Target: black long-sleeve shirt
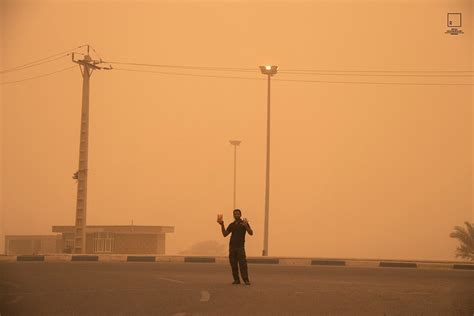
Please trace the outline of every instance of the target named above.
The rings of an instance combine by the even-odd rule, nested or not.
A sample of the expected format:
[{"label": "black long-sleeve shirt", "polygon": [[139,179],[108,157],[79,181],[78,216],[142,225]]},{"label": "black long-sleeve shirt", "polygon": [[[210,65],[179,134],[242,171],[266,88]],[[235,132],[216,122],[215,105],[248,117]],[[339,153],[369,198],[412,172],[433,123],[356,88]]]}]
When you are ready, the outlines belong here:
[{"label": "black long-sleeve shirt", "polygon": [[[245,242],[245,236],[247,232],[247,230],[242,220],[238,220],[233,222],[229,224],[226,230],[226,234],[231,233],[231,236],[229,244],[229,248],[231,249],[240,248],[244,248]],[[248,223],[249,227],[250,229],[250,225]]]}]

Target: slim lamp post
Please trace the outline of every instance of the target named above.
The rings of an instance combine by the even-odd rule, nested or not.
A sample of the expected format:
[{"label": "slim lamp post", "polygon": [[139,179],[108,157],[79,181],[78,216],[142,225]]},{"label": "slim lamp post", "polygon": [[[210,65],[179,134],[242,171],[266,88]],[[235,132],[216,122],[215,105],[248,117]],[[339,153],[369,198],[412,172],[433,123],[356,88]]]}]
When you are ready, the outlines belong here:
[{"label": "slim lamp post", "polygon": [[270,95],[271,81],[271,77],[276,74],[278,70],[278,66],[274,65],[269,65],[265,66],[259,66],[262,73],[268,77],[267,84],[267,130],[266,163],[266,174],[265,197],[265,208],[264,231],[264,244],[262,254],[264,256],[268,256],[268,247],[269,225],[269,209],[270,187],[270,108]]},{"label": "slim lamp post", "polygon": [[233,198],[233,208],[235,211],[236,207],[236,187],[237,169],[237,147],[240,145],[241,141],[237,140],[230,140],[230,144],[234,146],[234,179]]}]

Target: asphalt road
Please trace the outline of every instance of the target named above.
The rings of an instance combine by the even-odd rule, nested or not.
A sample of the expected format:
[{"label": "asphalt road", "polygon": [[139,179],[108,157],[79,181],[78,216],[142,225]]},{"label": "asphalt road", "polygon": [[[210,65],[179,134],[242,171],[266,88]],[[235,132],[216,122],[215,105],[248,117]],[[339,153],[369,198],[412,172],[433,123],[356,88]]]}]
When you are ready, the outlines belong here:
[{"label": "asphalt road", "polygon": [[250,265],[249,270],[252,286],[231,285],[232,278],[229,266],[223,264],[177,263],[148,263],[46,262],[15,262],[0,264],[0,316],[13,315],[172,315],[176,316],[195,315],[470,315],[474,315],[474,271],[432,270],[401,268],[362,268],[319,266]]}]

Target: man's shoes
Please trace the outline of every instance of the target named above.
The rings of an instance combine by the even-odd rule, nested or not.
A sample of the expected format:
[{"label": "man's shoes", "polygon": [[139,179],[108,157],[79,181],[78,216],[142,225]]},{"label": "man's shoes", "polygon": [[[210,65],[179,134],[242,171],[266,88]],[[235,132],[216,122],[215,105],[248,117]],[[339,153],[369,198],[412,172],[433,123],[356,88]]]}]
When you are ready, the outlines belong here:
[{"label": "man's shoes", "polygon": [[248,280],[244,280],[245,285],[250,285],[251,284],[249,280],[247,279]]},{"label": "man's shoes", "polygon": [[232,284],[236,285],[234,284],[240,284],[241,283],[240,280],[234,280],[234,282]]}]

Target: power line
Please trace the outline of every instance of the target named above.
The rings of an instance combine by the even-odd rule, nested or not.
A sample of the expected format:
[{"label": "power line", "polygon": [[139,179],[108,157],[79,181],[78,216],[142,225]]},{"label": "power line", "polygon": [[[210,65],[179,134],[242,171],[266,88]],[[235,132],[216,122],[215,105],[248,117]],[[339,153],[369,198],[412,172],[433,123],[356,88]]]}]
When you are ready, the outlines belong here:
[{"label": "power line", "polygon": [[26,66],[21,67],[17,67],[13,69],[3,70],[5,71],[0,71],[0,74],[8,73],[11,72],[18,71],[41,65],[44,64],[58,60],[65,57],[69,55],[70,54],[65,54],[63,55],[62,55],[53,59],[47,60]]},{"label": "power line", "polygon": [[[392,70],[374,70],[352,71],[320,70],[322,71],[296,69],[292,69],[278,71],[282,74],[305,75],[319,75],[342,76],[378,77],[462,77],[474,77],[474,72],[470,75],[471,71],[449,71],[445,70],[441,71],[428,71],[402,70],[398,71]],[[132,63],[113,61],[106,61],[110,64],[138,66],[151,67],[173,68],[187,70],[192,70],[241,72],[256,73],[258,69],[248,68],[218,67],[204,67],[196,66],[176,65],[137,63]],[[340,82],[321,80],[292,80],[276,79],[282,81],[297,81],[306,82],[329,83],[365,84],[383,84],[406,85],[471,85],[473,84],[453,83],[410,83],[396,82],[390,83],[368,82],[344,81]],[[204,75],[176,73],[155,72],[158,73],[175,75],[205,77],[245,79],[252,79],[254,78]],[[138,69],[128,69],[128,71],[138,71]],[[143,70],[143,72],[152,72]]]},{"label": "power line", "polygon": [[24,68],[31,65],[36,64],[43,61],[48,60],[50,59],[58,56],[61,55],[58,59],[68,55],[68,53],[69,53],[77,49],[87,46],[88,45],[82,45],[75,48],[64,51],[50,56],[33,61],[28,63],[0,71],[0,73],[4,73],[9,72],[16,70],[21,70],[18,68]]},{"label": "power line", "polygon": [[[423,73],[431,73],[429,74],[438,73],[446,74],[453,73],[474,73],[474,71],[468,70],[322,70],[300,69],[280,69],[278,73],[297,74],[313,74],[317,75],[325,73],[337,75],[350,74],[358,75],[360,73],[368,73],[367,77],[371,73],[377,74],[382,73],[388,73],[394,76],[402,76],[397,74],[411,73],[413,74],[420,73],[412,76],[432,76],[430,75],[420,75]],[[224,71],[258,72],[257,67],[253,68],[218,67],[199,66],[179,65],[158,64],[142,63],[133,63],[114,61],[104,61],[104,63],[125,65],[134,66],[145,66],[152,67],[171,68],[195,70]],[[450,75],[453,76],[474,76],[473,75],[466,75]]]},{"label": "power line", "polygon": [[56,71],[41,75],[33,77],[23,79],[14,81],[0,82],[0,85],[12,84],[21,82],[29,80],[36,79],[48,76],[61,72],[77,67],[75,66],[69,66],[71,67],[64,68]]},{"label": "power line", "polygon": [[98,57],[100,58],[98,59],[102,61],[102,58],[101,57],[95,49],[91,46],[89,47],[94,51],[97,56]]},{"label": "power line", "polygon": [[103,61],[103,63],[122,65],[135,66],[145,66],[149,67],[168,68],[184,69],[191,70],[197,70],[216,71],[220,71],[251,72],[255,72],[255,73],[259,72],[258,68],[244,68],[222,67],[211,67],[197,66],[175,65],[158,64],[138,63],[132,63],[113,61]]},{"label": "power line", "polygon": [[[275,78],[274,80],[278,81],[295,82],[318,83],[341,84],[358,84],[381,85],[405,85],[438,86],[473,86],[474,84],[470,83],[462,84],[464,83],[415,83],[393,82],[373,82],[351,81],[337,81],[315,80],[284,79]],[[113,68],[113,70],[127,71],[138,72],[151,73],[155,73],[169,75],[189,76],[198,77],[207,77],[216,78],[235,79],[258,80],[267,80],[263,78],[241,77],[233,76],[205,75],[194,74],[188,73],[165,72],[159,71],[152,71],[135,69],[117,68]]]},{"label": "power line", "polygon": [[242,77],[234,76],[207,75],[204,75],[187,73],[165,72],[160,71],[142,70],[138,69],[116,68],[112,68],[112,70],[127,71],[133,72],[154,73],[170,75],[187,76],[198,77],[219,78],[232,79],[263,80],[267,80],[263,78]]},{"label": "power line", "polygon": [[457,74],[453,75],[449,74],[442,74],[438,75],[428,74],[422,75],[424,74],[396,74],[392,73],[388,74],[368,73],[335,73],[313,72],[301,72],[283,71],[279,71],[280,74],[284,74],[307,75],[313,75],[320,76],[318,75],[326,76],[324,75],[333,76],[358,76],[393,77],[473,77],[474,74]]},{"label": "power line", "polygon": [[323,72],[328,72],[351,73],[474,73],[474,70],[326,70],[318,69],[320,70],[298,69],[282,69],[278,72],[300,72],[304,73],[305,72],[309,73],[316,72],[316,73]]},{"label": "power line", "polygon": [[[360,70],[356,71],[322,70],[286,69],[278,73],[291,75],[344,76],[370,76],[383,77],[387,76],[394,77],[473,77],[473,74],[462,74],[465,73],[474,73],[474,71],[452,70],[431,71],[407,70]],[[177,65],[139,63],[131,63],[115,61],[101,61],[101,63],[135,66],[165,68],[201,71],[215,71],[234,72],[257,73],[257,68],[214,67]],[[432,83],[400,82],[376,82],[354,81],[341,81],[313,80],[274,78],[278,81],[316,83],[343,84],[395,85],[413,85],[436,86],[472,86],[472,83]],[[258,78],[235,76],[212,75],[161,71],[155,71],[142,69],[114,68],[115,70],[148,73],[155,73],[169,75],[216,78],[250,80],[266,80],[263,78]],[[82,45],[75,48],[15,67],[1,71],[0,73],[4,73],[21,70],[51,62],[70,55],[72,51],[83,47],[88,46],[100,57],[96,50],[92,47],[88,45]],[[1,82],[0,84],[10,84],[43,77],[73,68],[69,67],[54,72],[34,77],[13,81]],[[435,73],[443,73],[438,75]]]},{"label": "power line", "polygon": [[[470,83],[416,83],[394,82],[373,82],[351,81],[337,81],[315,80],[284,79],[275,78],[276,81],[289,82],[319,83],[338,84],[353,84],[376,85],[403,85],[426,86],[473,86],[474,84]],[[234,76],[208,75],[185,73],[169,72],[122,68],[113,68],[113,70],[147,73],[154,73],[168,75],[186,76],[195,77],[220,78],[227,79],[252,80],[267,80],[263,78],[258,78]],[[74,68],[76,66],[71,66],[49,73],[37,76],[14,81],[0,82],[0,85],[16,83],[48,76]]]},{"label": "power line", "polygon": [[387,82],[373,82],[351,81],[333,81],[313,80],[309,80],[287,79],[280,79],[276,78],[271,80],[279,81],[296,82],[318,83],[341,84],[356,84],[379,85],[402,85],[425,86],[474,86],[474,83],[421,83]]}]

